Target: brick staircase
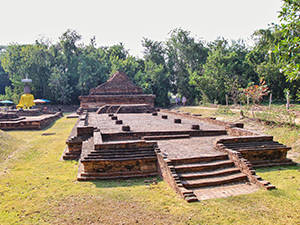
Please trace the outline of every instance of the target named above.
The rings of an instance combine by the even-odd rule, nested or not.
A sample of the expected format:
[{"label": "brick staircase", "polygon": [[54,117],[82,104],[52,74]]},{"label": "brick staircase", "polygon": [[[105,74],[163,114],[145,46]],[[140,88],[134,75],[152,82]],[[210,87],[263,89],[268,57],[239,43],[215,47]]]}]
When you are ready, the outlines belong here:
[{"label": "brick staircase", "polygon": [[245,174],[241,173],[239,169],[235,167],[233,161],[229,160],[227,155],[223,155],[208,156],[191,158],[183,159],[175,159],[171,161],[174,166],[176,172],[182,183],[185,188],[190,189],[214,186],[224,185],[228,184],[233,183],[247,182],[247,177]]},{"label": "brick staircase", "polygon": [[77,160],[80,158],[82,146],[84,141],[88,140],[91,137],[86,135],[87,136],[81,136],[77,137],[77,136],[69,138],[70,139],[66,142],[67,144],[67,145],[63,153],[62,158],[64,160]]},{"label": "brick staircase", "polygon": [[253,168],[265,167],[278,166],[293,165],[297,164],[290,159],[286,158],[287,152],[292,148],[272,140],[264,140],[262,141],[250,141],[246,142],[226,143],[227,142],[222,143],[224,148],[230,149],[234,151],[240,152],[242,157],[248,159],[252,165]]},{"label": "brick staircase", "polygon": [[78,175],[78,180],[93,180],[116,179],[124,179],[138,177],[157,176],[157,158],[154,149],[155,142],[136,141],[126,142],[120,142],[97,144],[95,146],[90,139],[88,143],[84,143],[85,152],[82,156],[80,161],[82,165]]}]

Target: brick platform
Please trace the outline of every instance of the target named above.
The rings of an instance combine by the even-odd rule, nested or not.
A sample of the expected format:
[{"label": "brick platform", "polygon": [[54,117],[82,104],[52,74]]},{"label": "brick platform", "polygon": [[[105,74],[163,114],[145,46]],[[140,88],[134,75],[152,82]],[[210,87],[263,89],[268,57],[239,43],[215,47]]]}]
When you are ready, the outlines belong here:
[{"label": "brick platform", "polygon": [[[53,123],[57,119],[62,117],[64,115],[60,112],[56,112],[58,113],[49,114],[45,114],[34,116],[26,116],[17,118],[14,120],[10,120],[0,121],[0,129],[3,130],[39,130],[43,129]],[[28,109],[27,114],[30,114]]]},{"label": "brick platform", "polygon": [[[162,110],[154,114],[150,113],[118,114],[99,114],[90,112],[83,115],[78,119],[77,127],[69,137],[67,143],[70,152],[77,151],[79,159],[79,165],[78,180],[97,180],[152,176],[158,174],[169,184],[172,189],[188,202],[242,194],[252,193],[260,188],[271,189],[276,187],[255,174],[254,166],[263,165],[268,166],[294,164],[291,160],[286,159],[286,153],[290,148],[273,141],[273,137],[259,133],[243,129],[243,124],[234,124],[218,121],[213,118],[201,118],[195,116]],[[115,123],[114,116],[123,121],[121,126]],[[126,131],[121,129],[124,125],[131,128]],[[181,123],[175,123],[175,121],[180,119]],[[197,124],[197,129],[192,128]],[[273,164],[268,163],[271,159]],[[70,154],[66,151],[65,155]]]}]

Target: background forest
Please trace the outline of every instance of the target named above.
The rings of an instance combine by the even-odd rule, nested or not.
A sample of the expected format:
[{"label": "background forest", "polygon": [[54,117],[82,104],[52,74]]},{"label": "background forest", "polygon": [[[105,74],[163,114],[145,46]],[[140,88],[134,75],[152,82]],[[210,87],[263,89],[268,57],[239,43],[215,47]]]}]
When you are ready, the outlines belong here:
[{"label": "background forest", "polygon": [[33,80],[30,86],[35,97],[48,99],[54,104],[79,104],[78,96],[88,94],[90,89],[106,81],[110,75],[119,70],[126,72],[132,81],[143,88],[145,93],[157,95],[155,105],[165,107],[169,105],[171,95],[185,96],[188,100],[188,104],[214,103],[225,104],[227,94],[231,103],[246,102],[244,90],[254,84],[259,84],[262,77],[272,94],[274,100],[284,100],[287,90],[295,101],[300,95],[298,90],[299,84],[298,77],[300,73],[299,58],[299,1],[293,1],[285,0],[279,16],[283,22],[281,25],[273,24],[268,28],[255,31],[253,35],[254,43],[252,47],[247,46],[243,40],[234,41],[221,38],[211,42],[193,38],[188,31],[178,28],[171,31],[168,38],[163,42],[143,38],[142,43],[144,50],[142,59],[131,56],[122,43],[113,46],[97,47],[95,43],[95,37],[91,39],[89,45],[81,44],[81,35],[74,30],[68,30],[59,38],[59,42],[53,44],[44,39],[36,40],[34,44],[22,45],[14,43],[7,46],[0,46],[0,100],[8,99],[17,103],[25,85],[20,82],[26,75]]}]

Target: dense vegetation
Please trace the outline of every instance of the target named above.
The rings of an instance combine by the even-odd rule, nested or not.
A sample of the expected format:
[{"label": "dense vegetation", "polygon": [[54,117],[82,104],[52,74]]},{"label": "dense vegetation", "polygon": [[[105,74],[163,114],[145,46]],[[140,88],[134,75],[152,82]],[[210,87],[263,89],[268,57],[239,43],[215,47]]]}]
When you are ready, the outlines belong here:
[{"label": "dense vegetation", "polygon": [[221,38],[209,43],[202,40],[198,40],[191,36],[190,32],[180,28],[172,30],[168,38],[164,42],[152,40],[145,38],[141,41],[145,51],[142,59],[131,56],[122,43],[113,46],[97,47],[93,37],[88,45],[80,44],[81,36],[75,30],[68,30],[59,38],[59,42],[54,44],[44,40],[38,40],[33,44],[26,45],[14,44],[0,47],[0,95],[0,99],[9,99],[17,102],[24,86],[21,81],[27,73],[32,80],[32,93],[38,98],[47,98],[53,103],[61,103],[65,104],[78,103],[78,96],[88,94],[90,89],[106,81],[110,75],[119,70],[127,73],[133,82],[142,87],[145,93],[152,93],[156,95],[156,106],[168,106],[170,93],[176,94],[187,97],[189,104],[216,102],[224,104],[227,96],[231,102],[236,103],[246,100],[243,90],[254,84],[258,84],[263,77],[275,100],[285,99],[284,93],[288,91],[293,98],[297,100],[299,83],[298,79],[300,72],[299,55],[300,47],[299,26],[299,0],[285,0],[279,16],[284,23],[280,25],[273,24],[266,29],[256,30],[253,35],[255,42],[254,46],[250,48],[241,40],[237,41],[229,41]]}]

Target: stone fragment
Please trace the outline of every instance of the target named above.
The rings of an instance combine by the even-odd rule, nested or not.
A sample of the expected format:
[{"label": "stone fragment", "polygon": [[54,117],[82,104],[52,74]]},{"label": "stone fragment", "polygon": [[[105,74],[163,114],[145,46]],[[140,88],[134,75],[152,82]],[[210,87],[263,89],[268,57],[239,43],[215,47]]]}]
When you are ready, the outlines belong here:
[{"label": "stone fragment", "polygon": [[174,123],[181,123],[181,119],[174,119]]},{"label": "stone fragment", "polygon": [[168,116],[166,115],[162,115],[161,118],[164,119],[168,119]]},{"label": "stone fragment", "polygon": [[122,131],[130,131],[130,126],[126,125],[122,126]]},{"label": "stone fragment", "polygon": [[123,121],[121,120],[116,120],[116,122],[114,123],[119,124],[123,124]]},{"label": "stone fragment", "polygon": [[199,130],[200,128],[201,127],[197,124],[193,124],[191,127],[191,129],[195,130]]}]

